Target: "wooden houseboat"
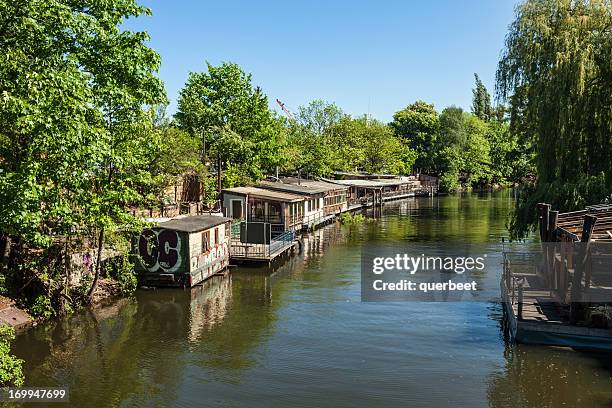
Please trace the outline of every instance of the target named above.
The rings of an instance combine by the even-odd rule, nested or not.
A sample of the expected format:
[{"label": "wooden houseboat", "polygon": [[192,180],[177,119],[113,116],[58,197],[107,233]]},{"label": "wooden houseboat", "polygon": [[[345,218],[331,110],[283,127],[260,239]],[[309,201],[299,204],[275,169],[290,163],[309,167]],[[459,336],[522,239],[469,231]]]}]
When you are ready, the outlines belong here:
[{"label": "wooden houseboat", "polygon": [[398,177],[394,178],[375,179],[367,178],[327,180],[325,181],[345,186],[349,188],[348,195],[348,203],[350,207],[367,206],[384,201],[388,201],[421,195],[432,195],[437,193],[437,187],[429,184],[424,185],[417,176]]},{"label": "wooden houseboat", "polygon": [[277,191],[256,187],[236,187],[222,190],[222,204],[225,215],[235,220],[240,220],[250,222],[259,222],[268,223],[273,226],[273,232],[281,233],[289,230],[300,229],[305,215],[305,198],[300,195],[281,191]]},{"label": "wooden houseboat", "polygon": [[334,219],[336,215],[348,209],[347,198],[348,187],[322,181],[306,180],[291,178],[286,178],[281,181],[275,182],[261,182],[258,187],[295,194],[303,196],[305,200],[304,207],[304,216],[302,229],[311,229],[317,226],[328,222]]},{"label": "wooden houseboat", "polygon": [[139,282],[144,285],[157,286],[168,286],[191,287],[226,269],[229,263],[230,253],[231,219],[212,215],[197,215],[174,219],[161,223],[155,227],[143,231],[135,242],[134,251]]},{"label": "wooden houseboat", "polygon": [[234,221],[232,225],[231,256],[234,261],[262,261],[269,262],[294,248],[297,244],[295,231],[302,229],[305,211],[305,200],[303,196],[294,194],[255,187],[236,187],[222,190],[222,206],[225,215],[230,217]]}]

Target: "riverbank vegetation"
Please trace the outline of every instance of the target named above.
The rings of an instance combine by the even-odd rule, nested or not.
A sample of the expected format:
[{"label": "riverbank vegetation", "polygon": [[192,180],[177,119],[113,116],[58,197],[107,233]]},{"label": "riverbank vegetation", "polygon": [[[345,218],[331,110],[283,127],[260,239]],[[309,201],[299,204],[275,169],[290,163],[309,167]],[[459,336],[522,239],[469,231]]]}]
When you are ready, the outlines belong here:
[{"label": "riverbank vegetation", "polygon": [[17,358],[11,354],[11,343],[15,338],[15,332],[12,327],[4,325],[0,325],[0,386],[5,387],[11,386],[16,387],[22,386],[24,382],[23,368],[23,360]]},{"label": "riverbank vegetation", "polygon": [[525,186],[510,224],[512,235],[521,237],[528,233],[536,223],[535,205],[539,202],[547,202],[560,211],[571,211],[609,199],[612,192],[612,113],[611,105],[612,87],[612,8],[609,1],[528,0],[517,8],[516,19],[510,28],[497,73],[497,90],[501,99],[508,102],[510,113],[510,132],[519,143],[530,150],[537,173],[536,181]]}]

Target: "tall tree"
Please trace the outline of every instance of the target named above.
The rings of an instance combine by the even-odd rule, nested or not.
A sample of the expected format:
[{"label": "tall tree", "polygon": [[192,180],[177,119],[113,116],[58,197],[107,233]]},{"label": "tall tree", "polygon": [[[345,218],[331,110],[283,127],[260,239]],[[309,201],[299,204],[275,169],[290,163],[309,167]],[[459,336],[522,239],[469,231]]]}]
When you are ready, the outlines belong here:
[{"label": "tall tree", "polygon": [[296,117],[297,121],[317,136],[325,134],[332,126],[340,121],[343,117],[347,116],[336,104],[327,102],[322,100],[313,100],[308,105],[299,107]]},{"label": "tall tree", "polygon": [[439,119],[438,114],[433,105],[422,101],[418,101],[397,112],[396,112],[390,125],[394,130],[397,136],[404,140],[411,149],[418,155],[414,166],[424,172],[437,172],[436,164],[434,159],[435,149],[439,125]]},{"label": "tall tree", "polygon": [[501,98],[510,102],[511,130],[525,143],[533,143],[537,157],[537,183],[519,204],[511,225],[514,235],[524,235],[535,222],[535,202],[545,200],[561,210],[571,210],[601,200],[612,192],[612,111],[609,106],[612,93],[612,8],[607,0],[528,0],[517,7],[515,20],[510,28],[497,73],[497,92]]},{"label": "tall tree", "polygon": [[491,105],[491,98],[489,93],[485,86],[482,82],[477,74],[474,74],[475,80],[475,87],[472,91],[473,95],[472,109],[472,113],[477,117],[482,120],[486,122],[490,121],[493,117],[494,111]]},{"label": "tall tree", "polygon": [[409,172],[416,158],[414,152],[410,150],[402,140],[395,136],[393,129],[381,122],[364,116],[358,118],[344,117],[334,128],[334,138],[333,149],[338,155],[337,163],[341,170],[356,171],[365,171],[371,173],[404,174]]},{"label": "tall tree", "polygon": [[[67,269],[66,260],[75,247],[83,244],[83,237],[90,234],[98,249],[104,248],[105,234],[128,229],[137,221],[129,215],[127,205],[142,200],[139,187],[149,179],[147,172],[153,140],[147,135],[151,120],[144,107],[165,101],[163,86],[155,74],[160,62],[159,55],[145,45],[147,33],[126,31],[120,27],[126,18],[150,13],[149,9],[139,6],[134,0],[114,0],[89,7],[69,1],[55,1],[42,5],[35,2],[0,2],[0,49],[4,57],[0,67],[0,206],[0,231],[14,242],[17,252],[23,254],[27,248],[43,249],[39,264],[28,269],[23,262],[18,262],[16,278],[38,287],[40,292],[56,295],[63,293],[66,276],[57,273]],[[99,276],[99,256],[103,252],[99,250],[95,276]]]},{"label": "tall tree", "polygon": [[226,62],[217,67],[207,63],[207,72],[191,72],[184,87],[179,93],[178,110],[175,117],[179,126],[189,132],[192,136],[203,140],[204,154],[212,158],[212,162],[220,161],[222,169],[241,172],[230,177],[233,180],[240,179],[245,181],[258,179],[281,162],[278,153],[279,125],[269,109],[268,100],[259,87],[253,87],[251,74],[246,73],[236,64]]}]

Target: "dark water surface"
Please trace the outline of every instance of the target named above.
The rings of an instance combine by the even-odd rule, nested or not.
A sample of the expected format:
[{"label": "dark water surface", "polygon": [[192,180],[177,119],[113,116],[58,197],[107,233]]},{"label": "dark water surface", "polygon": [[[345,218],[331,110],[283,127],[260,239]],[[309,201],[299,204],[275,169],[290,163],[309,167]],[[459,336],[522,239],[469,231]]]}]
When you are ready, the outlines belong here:
[{"label": "dark water surface", "polygon": [[[71,406],[82,407],[152,406],[203,407],[535,407],[612,407],[612,360],[609,356],[574,352],[570,350],[505,344],[500,326],[502,311],[497,301],[430,303],[418,302],[360,303],[361,248],[370,244],[467,243],[490,245],[491,251],[499,251],[499,238],[505,235],[505,220],[513,205],[510,193],[411,199],[385,205],[382,219],[353,227],[332,225],[319,230],[305,240],[304,253],[272,268],[235,268],[226,278],[215,278],[190,291],[176,290],[139,291],[135,298],[36,327],[18,336],[14,352],[26,361],[27,386],[69,386]],[[483,279],[498,282],[501,271],[493,267]]]}]

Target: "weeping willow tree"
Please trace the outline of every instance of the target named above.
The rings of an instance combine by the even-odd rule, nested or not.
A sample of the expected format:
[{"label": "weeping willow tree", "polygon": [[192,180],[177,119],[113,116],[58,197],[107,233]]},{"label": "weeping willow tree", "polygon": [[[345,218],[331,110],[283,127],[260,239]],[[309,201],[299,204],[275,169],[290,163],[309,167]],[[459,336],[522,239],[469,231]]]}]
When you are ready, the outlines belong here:
[{"label": "weeping willow tree", "polygon": [[546,202],[563,211],[577,209],[609,198],[612,187],[612,2],[607,0],[527,0],[516,8],[516,20],[510,26],[497,72],[497,94],[500,99],[509,103],[511,108],[511,131],[527,146],[531,146],[537,172],[536,182],[526,187],[521,195],[510,225],[511,234],[518,238],[527,234],[536,222],[535,206],[536,202]]}]

